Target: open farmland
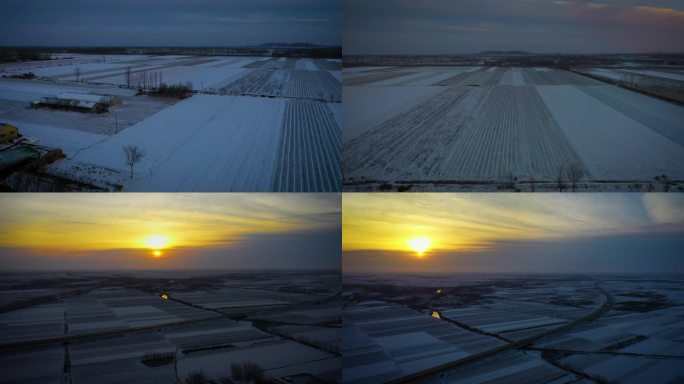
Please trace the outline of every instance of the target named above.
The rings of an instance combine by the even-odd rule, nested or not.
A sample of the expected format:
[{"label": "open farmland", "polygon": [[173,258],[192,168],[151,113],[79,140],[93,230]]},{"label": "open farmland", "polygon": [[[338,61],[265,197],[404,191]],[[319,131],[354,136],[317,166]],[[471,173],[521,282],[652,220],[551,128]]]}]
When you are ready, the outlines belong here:
[{"label": "open farmland", "polygon": [[387,190],[397,188],[416,190],[567,190],[573,189],[594,191],[635,190],[663,190],[684,177],[684,106],[615,86],[575,72],[547,68],[517,67],[359,67],[344,71],[345,117],[342,147],[344,190]]},{"label": "open farmland", "polygon": [[[36,80],[8,78],[0,79],[0,121],[14,125],[34,145],[63,151],[65,158],[31,171],[12,168],[1,183],[11,190],[179,191],[340,191],[340,115],[341,87],[338,61],[319,59],[207,56],[159,56],[127,55],[105,56],[76,55],[72,58],[0,65],[0,74],[10,76],[33,72]],[[30,103],[46,97],[60,97],[67,94],[116,97],[121,102],[111,106],[103,113],[86,113],[59,109],[31,108]],[[187,84],[193,91],[187,99],[181,100],[153,95],[160,83],[171,84]],[[134,146],[145,155],[131,170],[123,151],[123,146]]]},{"label": "open farmland", "polygon": [[[345,321],[343,343],[344,357],[342,378],[351,383],[417,382],[430,383],[479,383],[523,381],[527,383],[570,382],[597,382],[636,383],[648,381],[675,382],[684,375],[681,364],[683,350],[679,342],[682,336],[681,314],[683,301],[681,276],[653,276],[647,279],[637,276],[487,275],[373,275],[345,276],[343,284],[345,305],[342,315]],[[442,360],[449,353],[456,354]]]},{"label": "open farmland", "polygon": [[0,383],[33,382],[116,383],[183,382],[194,373],[200,372],[210,381],[239,380],[237,365],[255,364],[257,374],[266,379],[295,378],[302,381],[333,383],[340,382],[341,359],[340,304],[335,299],[340,289],[339,274],[325,272],[291,273],[255,272],[249,273],[151,272],[83,273],[34,273],[30,275],[6,273],[0,292],[9,296],[32,286],[38,295],[37,286],[48,303],[14,303],[22,308],[11,309],[6,302],[0,309]]}]

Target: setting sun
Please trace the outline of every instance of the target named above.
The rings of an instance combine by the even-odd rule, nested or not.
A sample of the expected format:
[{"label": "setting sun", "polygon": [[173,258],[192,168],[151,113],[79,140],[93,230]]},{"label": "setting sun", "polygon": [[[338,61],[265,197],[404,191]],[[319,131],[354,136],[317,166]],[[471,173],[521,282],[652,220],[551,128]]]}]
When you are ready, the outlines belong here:
[{"label": "setting sun", "polygon": [[422,256],[426,250],[430,248],[431,244],[431,240],[425,237],[416,237],[408,240],[407,242],[410,248],[418,254],[418,256]]},{"label": "setting sun", "polygon": [[[145,244],[148,248],[158,250],[168,247],[170,241],[168,237],[164,235],[150,235],[145,240]],[[155,253],[155,256],[160,256]]]}]

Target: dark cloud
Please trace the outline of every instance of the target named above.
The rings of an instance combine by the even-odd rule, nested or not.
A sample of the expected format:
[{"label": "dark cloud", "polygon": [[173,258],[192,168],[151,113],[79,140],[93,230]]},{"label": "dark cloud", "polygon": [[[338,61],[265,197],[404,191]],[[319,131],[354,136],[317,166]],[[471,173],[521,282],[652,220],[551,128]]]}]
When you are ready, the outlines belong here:
[{"label": "dark cloud", "polygon": [[29,1],[7,0],[2,2],[3,18],[3,32],[0,38],[0,45],[80,45],[103,46],[151,45],[161,46],[245,45],[269,42],[304,42],[339,45],[341,38],[341,4],[340,0],[170,0],[125,0],[103,1],[71,0],[54,1],[46,0],[35,0]]},{"label": "dark cloud", "polygon": [[343,44],[345,54],[431,54],[468,53],[486,50],[523,50],[537,52],[556,52],[573,53],[683,51],[684,47],[680,36],[684,35],[684,4],[680,1],[632,1],[514,0],[429,0],[420,1],[399,0],[344,0],[344,35]]}]

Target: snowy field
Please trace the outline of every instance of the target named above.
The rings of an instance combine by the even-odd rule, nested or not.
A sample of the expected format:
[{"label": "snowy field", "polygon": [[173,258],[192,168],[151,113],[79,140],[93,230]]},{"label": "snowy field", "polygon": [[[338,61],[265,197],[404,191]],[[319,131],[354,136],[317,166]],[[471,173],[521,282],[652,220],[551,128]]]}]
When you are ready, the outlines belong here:
[{"label": "snowy field", "polygon": [[467,182],[485,189],[493,189],[507,181],[542,184],[553,182],[562,171],[565,182],[569,180],[565,174],[569,168],[579,169],[584,189],[601,188],[598,183],[644,183],[644,188],[660,174],[679,181],[684,178],[684,107],[598,81],[573,72],[540,68],[434,67],[417,68],[389,67],[346,69],[343,75],[345,101],[343,139],[343,173],[346,190],[365,189],[365,181],[431,184]]},{"label": "snowy field", "polygon": [[[465,274],[422,276],[377,274],[344,277],[343,287],[347,305],[343,308],[343,350],[344,354],[343,377],[347,383],[388,382],[416,372],[409,382],[440,383],[481,383],[508,382],[545,383],[594,382],[638,383],[643,382],[677,382],[684,373],[681,363],[684,353],[680,340],[684,334],[681,318],[684,313],[683,283],[679,275],[654,275],[647,279],[640,275],[589,275],[585,276]],[[453,347],[465,352],[445,361],[452,365],[441,366],[440,355],[431,358],[435,352],[443,350],[445,343],[453,343]],[[425,309],[419,312],[400,303],[407,301]],[[461,359],[484,351],[488,352],[471,359]],[[600,313],[588,321],[586,315]],[[357,301],[372,296],[374,301]],[[501,346],[521,341],[506,349]],[[424,359],[412,370],[407,368]]]},{"label": "snowy field", "polygon": [[[39,145],[62,149],[68,158],[46,166],[49,174],[107,190],[208,192],[215,191],[339,191],[341,187],[341,62],[332,60],[253,57],[129,56],[97,56],[79,55],[49,62],[32,62],[0,67],[4,74],[19,74],[31,70],[38,76],[39,80],[0,79],[0,120],[17,126],[21,134],[37,141]],[[29,108],[30,102],[46,97],[55,97],[65,92],[117,96],[123,104],[111,106],[108,112],[97,114]],[[198,94],[181,101],[136,94],[137,78],[146,74],[158,76],[167,84],[189,83]],[[131,176],[122,148],[127,145],[137,146],[145,154]],[[131,71],[132,81],[127,85],[126,71]],[[76,67],[80,73],[76,82]]]}]

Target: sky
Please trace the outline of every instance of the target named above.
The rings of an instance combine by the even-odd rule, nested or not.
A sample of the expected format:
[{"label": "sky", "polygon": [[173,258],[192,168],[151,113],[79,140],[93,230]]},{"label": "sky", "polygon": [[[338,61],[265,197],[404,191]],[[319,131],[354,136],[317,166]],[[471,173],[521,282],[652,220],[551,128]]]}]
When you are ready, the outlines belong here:
[{"label": "sky", "polygon": [[233,270],[256,269],[338,269],[340,262],[340,227],[341,223],[340,194],[180,194],[89,194],[0,194],[0,205],[3,209],[0,219],[0,270],[29,270],[222,269]]},{"label": "sky", "polygon": [[552,273],[667,273],[684,271],[684,196],[665,194],[466,194],[423,193],[419,194],[344,194],[342,226],[343,273],[412,272]]},{"label": "sky", "polygon": [[305,42],[324,45],[341,45],[341,0],[120,0],[104,1],[82,0],[2,0],[3,27],[0,36],[0,45],[81,46],[206,46],[251,45],[273,42]]},{"label": "sky", "polygon": [[519,50],[538,53],[605,53],[684,52],[684,1],[677,0],[422,0],[344,0],[343,7],[343,54],[450,54],[473,53],[491,50]]}]

